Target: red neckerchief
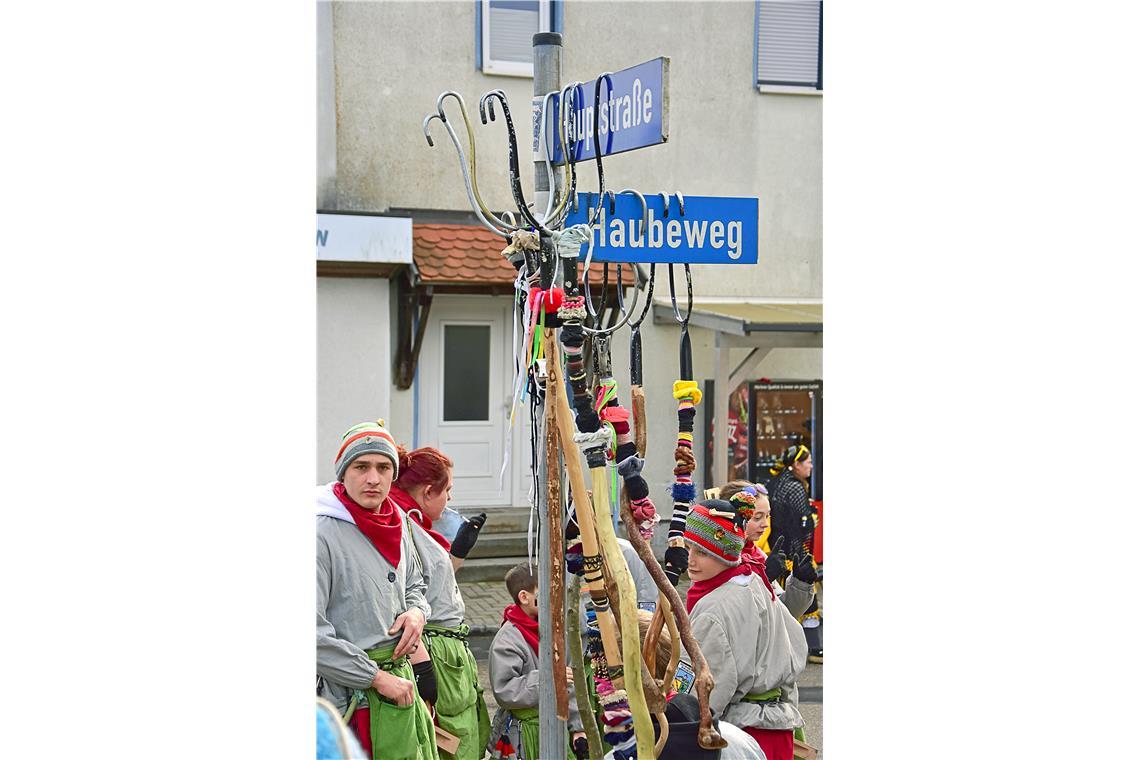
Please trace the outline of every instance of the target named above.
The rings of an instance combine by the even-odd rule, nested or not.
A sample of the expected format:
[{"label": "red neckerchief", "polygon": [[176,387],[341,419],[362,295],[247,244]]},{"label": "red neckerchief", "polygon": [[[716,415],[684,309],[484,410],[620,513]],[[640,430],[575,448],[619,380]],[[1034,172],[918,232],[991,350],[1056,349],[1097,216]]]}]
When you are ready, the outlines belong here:
[{"label": "red neckerchief", "polygon": [[686,601],[686,608],[689,613],[698,601],[710,592],[722,585],[733,577],[752,574],[751,566],[747,563],[743,562],[735,567],[730,567],[710,579],[693,583],[688,591]]},{"label": "red neckerchief", "polygon": [[411,520],[421,527],[438,543],[450,553],[451,543],[439,533],[432,529],[433,521],[424,514],[419,504],[405,491],[397,485],[393,484],[389,492],[389,496]]},{"label": "red neckerchief", "polygon": [[538,647],[539,625],[538,621],[531,618],[515,603],[506,607],[504,611],[503,622],[510,622],[518,629],[531,649],[538,655]]},{"label": "red neckerchief", "polygon": [[357,527],[371,542],[380,554],[394,567],[398,567],[401,557],[401,545],[402,523],[399,512],[391,498],[386,498],[377,512],[373,512],[363,508],[350,497],[342,483],[338,482],[333,487],[333,492],[350,513]]},{"label": "red neckerchief", "polygon": [[747,540],[741,554],[742,564],[747,563],[751,569],[753,573],[758,575],[770,592],[772,600],[775,601],[774,589],[766,575],[766,557],[756,546],[753,542]]}]

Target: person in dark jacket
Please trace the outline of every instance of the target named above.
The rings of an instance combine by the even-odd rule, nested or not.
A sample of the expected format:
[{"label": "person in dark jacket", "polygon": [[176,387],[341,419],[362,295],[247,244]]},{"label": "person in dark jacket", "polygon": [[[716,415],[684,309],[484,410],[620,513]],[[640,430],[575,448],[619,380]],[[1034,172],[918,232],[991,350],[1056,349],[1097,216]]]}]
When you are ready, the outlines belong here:
[{"label": "person in dark jacket", "polygon": [[[770,470],[775,476],[768,486],[771,509],[771,525],[770,546],[781,542],[793,565],[804,566],[811,564],[818,513],[809,500],[809,481],[813,467],[810,450],[801,444],[787,448],[776,467]],[[823,663],[821,618],[817,596],[808,608],[802,621],[809,646],[809,662]]]},{"label": "person in dark jacket", "polygon": [[812,461],[810,452],[803,444],[787,448],[781,460],[772,471],[775,477],[768,486],[772,527],[768,545],[773,545],[782,535],[784,550],[793,556],[802,552],[812,554],[816,509],[811,505],[808,497],[809,481],[812,469]]}]

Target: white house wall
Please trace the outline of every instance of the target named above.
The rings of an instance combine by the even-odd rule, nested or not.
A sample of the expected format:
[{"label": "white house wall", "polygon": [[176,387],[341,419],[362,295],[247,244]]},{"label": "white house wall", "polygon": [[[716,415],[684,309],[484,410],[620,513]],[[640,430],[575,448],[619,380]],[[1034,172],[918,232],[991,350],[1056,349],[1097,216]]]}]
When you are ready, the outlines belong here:
[{"label": "white house wall", "polygon": [[341,278],[319,277],[317,281],[317,384],[318,406],[316,462],[318,482],[327,482],[334,477],[333,463],[343,432],[356,423],[381,417],[393,425],[391,397],[392,384],[389,318],[389,280],[381,278]]}]

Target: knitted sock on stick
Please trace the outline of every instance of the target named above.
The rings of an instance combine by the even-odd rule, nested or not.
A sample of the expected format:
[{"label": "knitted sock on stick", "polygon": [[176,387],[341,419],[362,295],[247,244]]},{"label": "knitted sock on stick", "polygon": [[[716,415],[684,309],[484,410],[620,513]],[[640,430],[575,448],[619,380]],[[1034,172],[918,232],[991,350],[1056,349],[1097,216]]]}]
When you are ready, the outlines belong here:
[{"label": "knitted sock on stick", "polygon": [[637,524],[639,532],[647,541],[652,538],[654,526],[660,519],[656,512],[655,506],[649,496],[648,484],[641,475],[645,459],[632,455],[622,460],[617,469],[624,480],[626,493],[629,497],[632,516]]},{"label": "knitted sock on stick", "polygon": [[701,392],[693,380],[676,380],[673,387],[673,394],[678,403],[678,430],[674,472],[675,480],[672,490],[673,506],[669,532],[669,545],[666,551],[666,573],[675,586],[681,573],[687,569],[688,557],[683,538],[686,519],[696,494],[691,475],[695,468],[695,458],[693,454],[693,424],[695,416],[695,406],[701,401]]}]

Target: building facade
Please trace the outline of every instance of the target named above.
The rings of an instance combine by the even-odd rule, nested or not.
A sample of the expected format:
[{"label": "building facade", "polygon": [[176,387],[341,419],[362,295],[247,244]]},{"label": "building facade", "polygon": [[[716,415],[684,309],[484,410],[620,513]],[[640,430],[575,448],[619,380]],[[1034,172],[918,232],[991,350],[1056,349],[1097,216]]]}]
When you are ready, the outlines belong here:
[{"label": "building facade", "polygon": [[[467,102],[476,141],[480,190],[490,209],[512,209],[503,121],[482,125],[476,113],[479,96],[498,87],[508,95],[522,142],[528,137],[533,80],[525,74],[525,49],[535,25],[563,34],[562,84],[618,70],[664,55],[670,58],[668,142],[605,159],[607,187],[690,194],[759,198],[759,264],[693,266],[692,285],[698,308],[707,315],[690,326],[696,381],[720,378],[722,388],[750,378],[822,379],[822,85],[779,73],[782,13],[809,14],[818,3],[582,3],[469,1],[445,3],[318,3],[318,211],[339,215],[411,220],[409,251],[389,251],[395,261],[335,262],[318,250],[318,480],[332,478],[331,453],[343,429],[364,418],[382,416],[406,445],[437,445],[457,460],[454,502],[458,508],[524,506],[530,494],[530,461],[526,406],[518,407],[512,423],[510,401],[515,378],[509,268],[476,232],[455,151],[438,121],[432,126],[435,148],[426,145],[421,125],[442,91],[457,90]],[[649,443],[645,473],[656,502],[667,509],[677,423],[671,384],[677,376],[679,327],[672,321],[666,273],[659,267],[652,318],[642,326]],[[614,375],[628,383],[628,330],[622,329],[613,340]],[[699,414],[695,445],[699,481],[710,447]],[[593,163],[579,165],[578,190],[597,190]],[[532,197],[530,151],[520,156],[526,197]],[[811,70],[810,54],[793,51],[788,66]],[[424,322],[414,374],[403,378],[420,329]],[[509,446],[511,462],[502,470],[503,454]]]}]

